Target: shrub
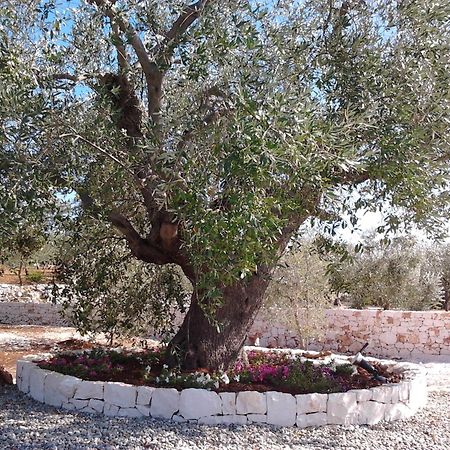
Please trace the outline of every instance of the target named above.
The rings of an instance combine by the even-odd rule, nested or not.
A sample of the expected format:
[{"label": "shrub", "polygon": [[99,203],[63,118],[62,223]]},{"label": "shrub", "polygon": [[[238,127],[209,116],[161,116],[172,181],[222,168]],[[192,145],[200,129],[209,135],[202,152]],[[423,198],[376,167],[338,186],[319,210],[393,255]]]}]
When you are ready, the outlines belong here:
[{"label": "shrub", "polygon": [[333,297],[327,274],[327,262],[322,259],[311,242],[306,242],[299,247],[295,247],[281,259],[275,271],[267,293],[262,313],[266,321],[270,323],[279,323],[291,330],[296,331],[301,340],[301,348],[307,348],[312,339],[319,337],[324,333],[325,321],[325,311],[332,305]]},{"label": "shrub", "polygon": [[35,283],[39,283],[43,281],[44,277],[43,273],[39,272],[35,271],[37,272],[30,272],[26,275],[26,279],[31,282]]}]

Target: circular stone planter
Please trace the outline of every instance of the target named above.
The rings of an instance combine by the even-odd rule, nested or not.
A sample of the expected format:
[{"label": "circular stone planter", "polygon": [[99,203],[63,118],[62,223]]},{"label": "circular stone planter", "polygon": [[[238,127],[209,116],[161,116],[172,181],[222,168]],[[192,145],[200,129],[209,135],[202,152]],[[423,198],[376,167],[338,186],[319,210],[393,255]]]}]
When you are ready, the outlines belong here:
[{"label": "circular stone planter", "polygon": [[[190,388],[179,391],[173,388],[158,388],[132,385],[116,382],[84,381],[78,378],[42,369],[33,362],[51,355],[31,355],[17,362],[17,388],[38,401],[63,409],[109,416],[146,417],[170,419],[176,422],[189,422],[212,425],[225,424],[247,424],[254,423],[284,426],[296,426],[300,428],[330,424],[374,424],[383,420],[391,421],[410,417],[427,402],[427,392],[425,372],[419,365],[378,359],[395,373],[402,373],[404,378],[400,383],[359,390],[353,390],[342,393],[322,394],[317,393],[294,395],[272,391],[263,393],[253,391],[216,393],[208,390]],[[350,358],[332,355],[342,361]],[[376,359],[366,357],[370,362]]]}]

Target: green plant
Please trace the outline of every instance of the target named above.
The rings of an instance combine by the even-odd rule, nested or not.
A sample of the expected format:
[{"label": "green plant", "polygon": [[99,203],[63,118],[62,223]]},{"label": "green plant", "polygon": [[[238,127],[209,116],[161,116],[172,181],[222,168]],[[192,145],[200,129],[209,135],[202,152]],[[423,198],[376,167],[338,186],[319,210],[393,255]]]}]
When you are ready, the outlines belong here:
[{"label": "green plant", "polygon": [[338,366],[337,364],[334,370],[336,374],[336,375],[345,376],[349,376],[353,374],[355,370],[355,366],[351,364],[339,364]]},{"label": "green plant", "polygon": [[370,306],[376,306],[386,309],[424,310],[438,308],[442,302],[442,295],[441,278],[442,268],[439,263],[439,258],[430,254],[429,250],[412,239],[402,238],[394,238],[389,246],[372,237],[368,237],[364,245],[365,249],[362,253],[354,254],[350,260],[335,262],[331,271],[332,281],[334,287],[337,292],[347,294],[352,307],[359,308]]},{"label": "green plant", "polygon": [[44,277],[44,276],[42,272],[32,271],[34,272],[30,272],[26,275],[26,279],[31,282],[35,283],[39,283],[43,281]]},{"label": "green plant", "polygon": [[266,298],[262,310],[262,315],[267,322],[274,324],[281,324],[290,330],[295,331],[301,340],[300,347],[307,349],[310,341],[321,336],[324,332],[326,327],[325,310],[333,305],[333,297],[327,274],[327,262],[320,256],[312,241],[304,241],[300,245],[292,247],[280,260],[273,274],[271,283],[266,293]]}]

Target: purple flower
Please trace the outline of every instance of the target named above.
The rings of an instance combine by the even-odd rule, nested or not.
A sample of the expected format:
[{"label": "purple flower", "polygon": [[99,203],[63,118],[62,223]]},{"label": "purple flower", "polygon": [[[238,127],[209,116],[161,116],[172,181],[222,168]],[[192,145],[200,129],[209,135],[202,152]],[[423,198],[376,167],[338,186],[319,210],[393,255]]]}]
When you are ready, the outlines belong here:
[{"label": "purple flower", "polygon": [[333,370],[331,368],[327,367],[322,367],[320,370],[322,374],[323,375],[330,378],[333,378],[335,374]]}]

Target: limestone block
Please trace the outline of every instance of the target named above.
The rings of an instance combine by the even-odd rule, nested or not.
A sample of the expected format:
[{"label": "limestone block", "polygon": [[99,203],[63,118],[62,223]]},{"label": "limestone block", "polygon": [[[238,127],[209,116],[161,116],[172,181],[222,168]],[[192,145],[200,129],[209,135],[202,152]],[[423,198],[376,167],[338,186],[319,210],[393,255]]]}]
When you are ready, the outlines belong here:
[{"label": "limestone block", "polygon": [[238,393],[237,396],[236,406],[237,414],[264,414],[267,412],[267,408],[266,397],[264,393],[260,393],[255,391],[244,391]]},{"label": "limestone block", "polygon": [[117,416],[122,417],[138,418],[143,417],[143,415],[138,409],[129,407],[125,407],[119,409]]},{"label": "limestone block", "polygon": [[223,424],[223,417],[225,416],[206,416],[198,419],[197,423],[203,425],[215,426]]},{"label": "limestone block", "polygon": [[393,384],[389,386],[391,391],[391,403],[395,404],[399,402],[400,390],[400,384]]},{"label": "limestone block", "polygon": [[70,399],[69,402],[71,404],[78,410],[80,410],[88,406],[89,400]]},{"label": "limestone block", "polygon": [[267,406],[267,423],[282,426],[293,426],[295,423],[297,406],[295,397],[291,394],[278,392],[266,392]]},{"label": "limestone block", "polygon": [[61,382],[58,387],[59,392],[63,395],[68,398],[72,398],[74,395],[77,388],[80,384],[83,381],[79,379],[79,378],[67,375],[65,375],[63,380]]},{"label": "limestone block", "polygon": [[119,411],[119,407],[115,405],[105,402],[104,409],[104,414],[107,416],[114,417],[112,416],[117,416]]},{"label": "limestone block", "polygon": [[392,421],[402,419],[408,418],[412,416],[414,412],[406,405],[402,403],[396,403],[398,404],[386,405],[385,408],[385,413],[384,420],[388,421]]},{"label": "limestone block", "polygon": [[372,393],[371,389],[361,389],[357,390],[353,390],[352,393],[353,391],[356,395],[356,398],[358,402],[363,402],[368,401],[372,399]]},{"label": "limestone block", "polygon": [[37,401],[44,402],[44,385],[45,379],[50,372],[46,370],[41,369],[36,366],[30,371],[29,386],[29,392],[31,397]]},{"label": "limestone block", "polygon": [[151,407],[151,416],[157,418],[165,418],[170,419],[174,413],[175,413],[179,410],[179,406],[180,394],[176,389],[172,388],[159,388],[154,391],[152,395]]},{"label": "limestone block", "polygon": [[[177,415],[174,415],[171,420],[177,423],[186,423],[187,421],[186,419],[181,416]],[[139,405],[137,405],[137,408],[139,408]]]},{"label": "limestone block", "polygon": [[331,424],[340,424],[347,425],[357,423],[358,413],[356,394],[350,391],[343,393],[334,393],[328,395],[327,412],[327,422]]},{"label": "limestone block", "polygon": [[385,332],[380,335],[380,341],[386,344],[391,345],[395,344],[397,341],[397,335],[391,332]]},{"label": "limestone block", "polygon": [[92,399],[90,398],[99,399],[104,399],[104,382],[96,381],[82,381],[77,387],[74,396],[75,399]]},{"label": "limestone block", "polygon": [[150,408],[149,406],[137,404],[136,407],[137,410],[144,416],[150,416]]},{"label": "limestone block", "polygon": [[101,400],[94,399],[90,399],[92,400],[89,400],[88,407],[92,408],[94,410],[99,413],[102,413],[104,408],[105,402]]},{"label": "limestone block", "polygon": [[224,393],[219,393],[222,403],[222,414],[226,415],[235,414],[236,414],[236,394],[233,392],[222,392]]},{"label": "limestone block", "polygon": [[59,385],[65,380],[65,376],[59,373],[55,372],[51,372],[45,377],[44,386],[44,403],[57,407],[61,407],[63,403],[68,402],[68,397],[64,395],[60,392]]},{"label": "limestone block", "polygon": [[297,414],[296,424],[298,428],[312,427],[326,425],[327,423],[327,413],[323,412],[317,412],[319,413],[301,414]]},{"label": "limestone block", "polygon": [[131,408],[135,406],[136,402],[137,392],[137,388],[131,385],[119,382],[106,382],[104,386],[104,397],[105,401],[111,404],[118,406],[122,408]]},{"label": "limestone block", "polygon": [[392,397],[392,392],[389,386],[383,385],[385,386],[380,386],[372,388],[371,387],[372,395],[372,400],[376,402],[388,404],[391,403]]},{"label": "limestone block", "polygon": [[248,421],[252,423],[267,423],[267,415],[263,414],[248,414],[247,417]]},{"label": "limestone block", "polygon": [[219,415],[222,411],[222,403],[218,394],[214,392],[203,389],[195,389],[191,388],[189,389],[185,389],[180,393],[179,414],[180,415],[187,419],[198,419],[201,417]]},{"label": "limestone block", "polygon": [[76,409],[74,405],[71,403],[70,403],[67,402],[62,404],[62,408],[69,411],[74,410]]},{"label": "limestone block", "polygon": [[327,403],[328,395],[326,394],[310,393],[312,394],[304,394],[296,395],[297,409],[297,414],[301,414],[321,412],[325,412],[327,409]]},{"label": "limestone block", "polygon": [[22,372],[23,367],[26,362],[22,360],[18,360],[16,363],[16,383],[18,390],[21,390],[20,386],[21,382]]},{"label": "limestone block", "polygon": [[80,412],[91,414],[97,414],[97,412],[93,409],[88,406],[80,410]]},{"label": "limestone block", "polygon": [[427,389],[426,380],[424,376],[419,376],[414,379],[410,381],[410,389],[408,405],[415,412],[422,407],[426,405],[427,401]]},{"label": "limestone block", "polygon": [[246,415],[227,415],[225,416],[220,416],[221,418],[221,424],[229,425],[230,424],[242,424],[240,425],[246,424],[248,420]]},{"label": "limestone block", "polygon": [[17,366],[21,365],[20,381],[20,385],[18,385],[18,389],[24,393],[28,393],[29,392],[30,384],[30,373],[33,369],[37,367],[35,364],[30,361],[22,360],[17,361]]},{"label": "limestone block", "polygon": [[155,389],[154,387],[143,386],[139,386],[138,388],[137,386],[137,397],[136,404],[139,405],[150,405],[152,394]]},{"label": "limestone block", "polygon": [[370,401],[359,404],[359,423],[364,424],[372,425],[377,423],[384,419],[384,415],[386,410],[386,404],[373,401]]}]

